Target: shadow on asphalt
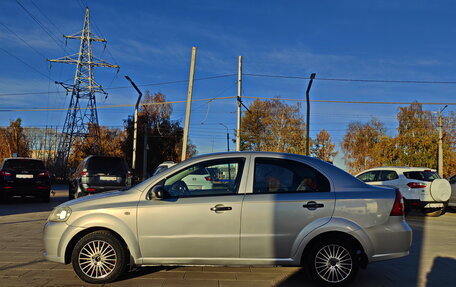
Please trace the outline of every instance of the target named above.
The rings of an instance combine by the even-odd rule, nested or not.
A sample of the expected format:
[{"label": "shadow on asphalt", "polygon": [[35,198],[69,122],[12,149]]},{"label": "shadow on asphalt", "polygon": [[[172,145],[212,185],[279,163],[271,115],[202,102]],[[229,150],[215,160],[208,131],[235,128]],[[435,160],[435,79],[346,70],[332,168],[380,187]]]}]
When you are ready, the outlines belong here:
[{"label": "shadow on asphalt", "polygon": [[456,260],[452,258],[446,257],[436,257],[433,262],[431,270],[427,275],[427,286],[444,286],[448,282],[456,282]]},{"label": "shadow on asphalt", "polygon": [[[29,197],[14,197],[8,198],[4,201],[0,203],[0,216],[21,214],[37,212],[50,212],[53,208],[67,200],[67,196],[62,196],[62,195],[66,189],[66,186],[53,186],[52,190],[57,192],[53,197],[51,194],[50,202],[44,204],[39,198]],[[54,196],[58,194],[60,196]]]},{"label": "shadow on asphalt", "polygon": [[48,262],[44,259],[40,259],[42,260],[37,260],[25,263],[21,263],[12,265],[4,266],[6,267],[1,267],[0,270],[4,270],[15,269],[22,267],[23,267],[36,264],[37,263]]},{"label": "shadow on asphalt", "polygon": [[116,282],[120,282],[136,278],[150,274],[162,271],[168,271],[177,268],[176,266],[151,266],[149,267],[145,267],[135,268],[132,270],[128,272],[126,272],[117,279]]}]

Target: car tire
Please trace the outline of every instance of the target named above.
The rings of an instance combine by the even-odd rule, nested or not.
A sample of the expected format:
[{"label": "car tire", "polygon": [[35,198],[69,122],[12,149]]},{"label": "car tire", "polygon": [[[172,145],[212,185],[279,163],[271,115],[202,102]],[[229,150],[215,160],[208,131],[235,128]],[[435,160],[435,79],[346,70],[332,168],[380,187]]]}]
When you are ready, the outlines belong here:
[{"label": "car tire", "polygon": [[75,272],[84,282],[95,284],[103,284],[112,282],[118,278],[126,269],[128,261],[128,253],[126,248],[122,242],[110,232],[102,230],[90,233],[81,238],[76,244],[72,253],[72,264]]},{"label": "car tire", "polygon": [[438,217],[444,214],[445,212],[445,207],[436,209],[435,208],[429,209],[423,209],[422,211],[425,216],[430,217]]},{"label": "car tire", "polygon": [[306,259],[305,266],[310,277],[320,285],[325,286],[345,286],[352,282],[358,271],[359,265],[359,261],[356,254],[356,250],[350,242],[340,239],[326,239],[314,245],[311,249]]},{"label": "car tire", "polygon": [[41,197],[42,202],[46,203],[50,202],[50,192],[49,192],[45,194]]},{"label": "car tire", "polygon": [[75,199],[75,195],[72,189],[72,185],[70,182],[68,189],[68,199],[70,200]]}]

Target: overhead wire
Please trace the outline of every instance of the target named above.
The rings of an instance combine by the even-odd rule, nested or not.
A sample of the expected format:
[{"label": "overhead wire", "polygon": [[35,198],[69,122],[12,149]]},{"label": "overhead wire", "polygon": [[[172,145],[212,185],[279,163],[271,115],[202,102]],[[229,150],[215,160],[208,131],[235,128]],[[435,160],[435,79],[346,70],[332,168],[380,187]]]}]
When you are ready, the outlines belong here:
[{"label": "overhead wire", "polygon": [[[440,81],[418,80],[394,80],[372,79],[361,79],[339,78],[333,78],[315,77],[314,80],[328,81],[351,82],[359,82],[382,83],[391,83],[414,84],[456,84],[456,81]],[[247,73],[243,73],[243,76],[262,77],[272,78],[291,79],[307,80],[311,77],[303,76],[295,76],[279,75],[267,74]]]}]

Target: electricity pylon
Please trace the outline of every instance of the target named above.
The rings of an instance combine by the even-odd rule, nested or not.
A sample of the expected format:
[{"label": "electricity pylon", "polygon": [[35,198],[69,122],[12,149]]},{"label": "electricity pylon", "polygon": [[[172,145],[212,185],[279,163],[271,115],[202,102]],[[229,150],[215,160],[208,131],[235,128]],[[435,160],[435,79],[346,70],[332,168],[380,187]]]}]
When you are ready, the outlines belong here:
[{"label": "electricity pylon", "polygon": [[78,33],[64,37],[68,39],[80,39],[80,44],[79,53],[48,61],[52,62],[72,64],[76,64],[76,71],[73,84],[72,85],[56,82],[64,87],[71,97],[61,136],[59,142],[56,159],[56,170],[65,171],[71,149],[75,140],[79,138],[83,140],[87,139],[90,127],[96,128],[94,143],[99,143],[98,124],[98,118],[95,93],[107,94],[103,89],[101,85],[94,81],[94,67],[102,67],[119,68],[119,65],[114,65],[93,56],[92,51],[91,42],[101,42],[106,43],[107,41],[91,32],[90,27],[90,16],[88,7],[86,7],[83,29]]}]

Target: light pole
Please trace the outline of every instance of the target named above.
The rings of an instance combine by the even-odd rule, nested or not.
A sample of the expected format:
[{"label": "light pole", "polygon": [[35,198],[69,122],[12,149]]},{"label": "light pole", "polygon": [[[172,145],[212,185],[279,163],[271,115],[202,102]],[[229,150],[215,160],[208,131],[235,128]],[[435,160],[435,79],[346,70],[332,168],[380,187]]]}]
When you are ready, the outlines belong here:
[{"label": "light pole", "polygon": [[310,76],[310,79],[306,92],[307,113],[306,118],[306,156],[309,156],[310,154],[310,94],[310,90],[314,79],[316,75],[316,73],[312,73]]},{"label": "light pole", "polygon": [[132,168],[135,173],[136,173],[136,159],[137,139],[137,130],[138,112],[138,108],[142,97],[142,93],[132,80],[128,76],[124,76],[132,85],[138,93],[138,98],[135,106],[134,119],[134,128],[132,156]]},{"label": "light pole", "polygon": [[226,128],[227,144],[227,149],[228,153],[230,151],[229,144],[229,131],[228,127],[224,124],[222,123],[218,123],[221,125]]}]

